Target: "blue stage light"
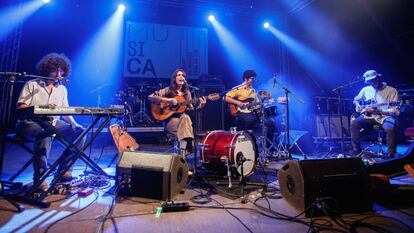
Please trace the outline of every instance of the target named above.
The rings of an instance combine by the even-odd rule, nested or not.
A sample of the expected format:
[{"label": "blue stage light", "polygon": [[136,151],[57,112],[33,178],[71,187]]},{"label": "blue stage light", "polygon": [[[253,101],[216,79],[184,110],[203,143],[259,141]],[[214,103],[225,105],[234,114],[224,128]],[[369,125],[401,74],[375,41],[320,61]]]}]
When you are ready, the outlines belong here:
[{"label": "blue stage light", "polygon": [[124,4],[119,4],[118,6],[118,10],[123,11],[125,11],[126,8]]},{"label": "blue stage light", "polygon": [[209,21],[214,21],[215,20],[215,16],[213,15],[209,15],[208,18]]},{"label": "blue stage light", "polygon": [[263,26],[265,27],[263,28],[269,28],[270,27],[270,23],[269,22],[265,22]]},{"label": "blue stage light", "polygon": [[44,3],[49,3],[51,1],[49,0],[43,0]]}]

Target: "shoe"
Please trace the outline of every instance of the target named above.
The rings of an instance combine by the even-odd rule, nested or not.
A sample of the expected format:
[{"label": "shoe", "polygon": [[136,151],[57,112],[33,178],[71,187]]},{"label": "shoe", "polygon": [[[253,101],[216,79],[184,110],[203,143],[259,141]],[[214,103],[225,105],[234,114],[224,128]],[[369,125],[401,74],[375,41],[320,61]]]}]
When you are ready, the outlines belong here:
[{"label": "shoe", "polygon": [[64,173],[62,177],[61,177],[59,181],[62,182],[68,182],[74,180],[72,179],[76,179],[72,176],[72,172],[70,171],[68,171]]}]

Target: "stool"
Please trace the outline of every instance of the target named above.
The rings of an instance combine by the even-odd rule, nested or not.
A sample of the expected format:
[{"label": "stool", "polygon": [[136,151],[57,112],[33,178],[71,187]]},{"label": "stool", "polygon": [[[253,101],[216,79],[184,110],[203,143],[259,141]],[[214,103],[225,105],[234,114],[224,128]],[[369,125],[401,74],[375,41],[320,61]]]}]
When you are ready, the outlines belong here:
[{"label": "stool", "polygon": [[[376,131],[376,140],[370,143],[367,147],[362,150],[362,156],[364,153],[368,153],[380,156],[382,157],[385,156],[384,150],[383,137],[385,132],[383,130],[381,125],[374,125],[372,130]],[[376,146],[378,147],[378,151],[372,150],[371,148],[373,147]]]}]

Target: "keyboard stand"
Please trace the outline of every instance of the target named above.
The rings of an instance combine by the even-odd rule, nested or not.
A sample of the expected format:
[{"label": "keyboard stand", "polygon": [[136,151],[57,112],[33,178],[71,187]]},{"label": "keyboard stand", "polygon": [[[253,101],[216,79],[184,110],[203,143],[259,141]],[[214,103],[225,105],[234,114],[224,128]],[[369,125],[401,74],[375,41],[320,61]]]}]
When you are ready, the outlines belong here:
[{"label": "keyboard stand", "polygon": [[[111,115],[95,115],[95,118],[92,124],[83,131],[73,142],[66,137],[49,122],[43,117],[39,117],[31,119],[36,122],[47,131],[51,132],[52,135],[55,134],[55,139],[61,142],[66,148],[64,149],[70,149],[72,152],[71,158],[62,166],[58,174],[57,173],[49,186],[48,190],[42,191],[34,197],[35,192],[45,180],[58,166],[64,158],[64,152],[40,178],[38,182],[34,183],[32,187],[25,192],[24,195],[10,195],[9,197],[19,202],[37,206],[42,208],[46,208],[50,206],[50,202],[45,202],[44,199],[57,183],[76,161],[76,160],[80,159],[84,162],[97,173],[104,176],[111,177],[91,159],[87,156],[84,152],[92,143],[99,134],[108,123],[113,116]],[[91,133],[91,137],[86,141],[82,148],[77,147],[76,144],[80,142],[98,123],[98,126],[95,131]],[[104,119],[103,122],[99,120]]]}]

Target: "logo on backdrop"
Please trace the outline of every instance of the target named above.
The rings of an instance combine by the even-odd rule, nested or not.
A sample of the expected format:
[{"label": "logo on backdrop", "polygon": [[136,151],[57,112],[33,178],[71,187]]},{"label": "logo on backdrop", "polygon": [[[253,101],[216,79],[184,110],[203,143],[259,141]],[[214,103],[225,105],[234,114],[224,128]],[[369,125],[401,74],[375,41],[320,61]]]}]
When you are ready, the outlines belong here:
[{"label": "logo on backdrop", "polygon": [[128,78],[151,78],[155,77],[164,78],[169,78],[172,72],[178,68],[182,68],[186,70],[187,78],[197,78],[202,74],[208,73],[207,50],[208,34],[205,28],[186,27],[178,26],[155,24],[143,23],[128,21],[126,24],[126,34],[124,44],[124,76]]}]

